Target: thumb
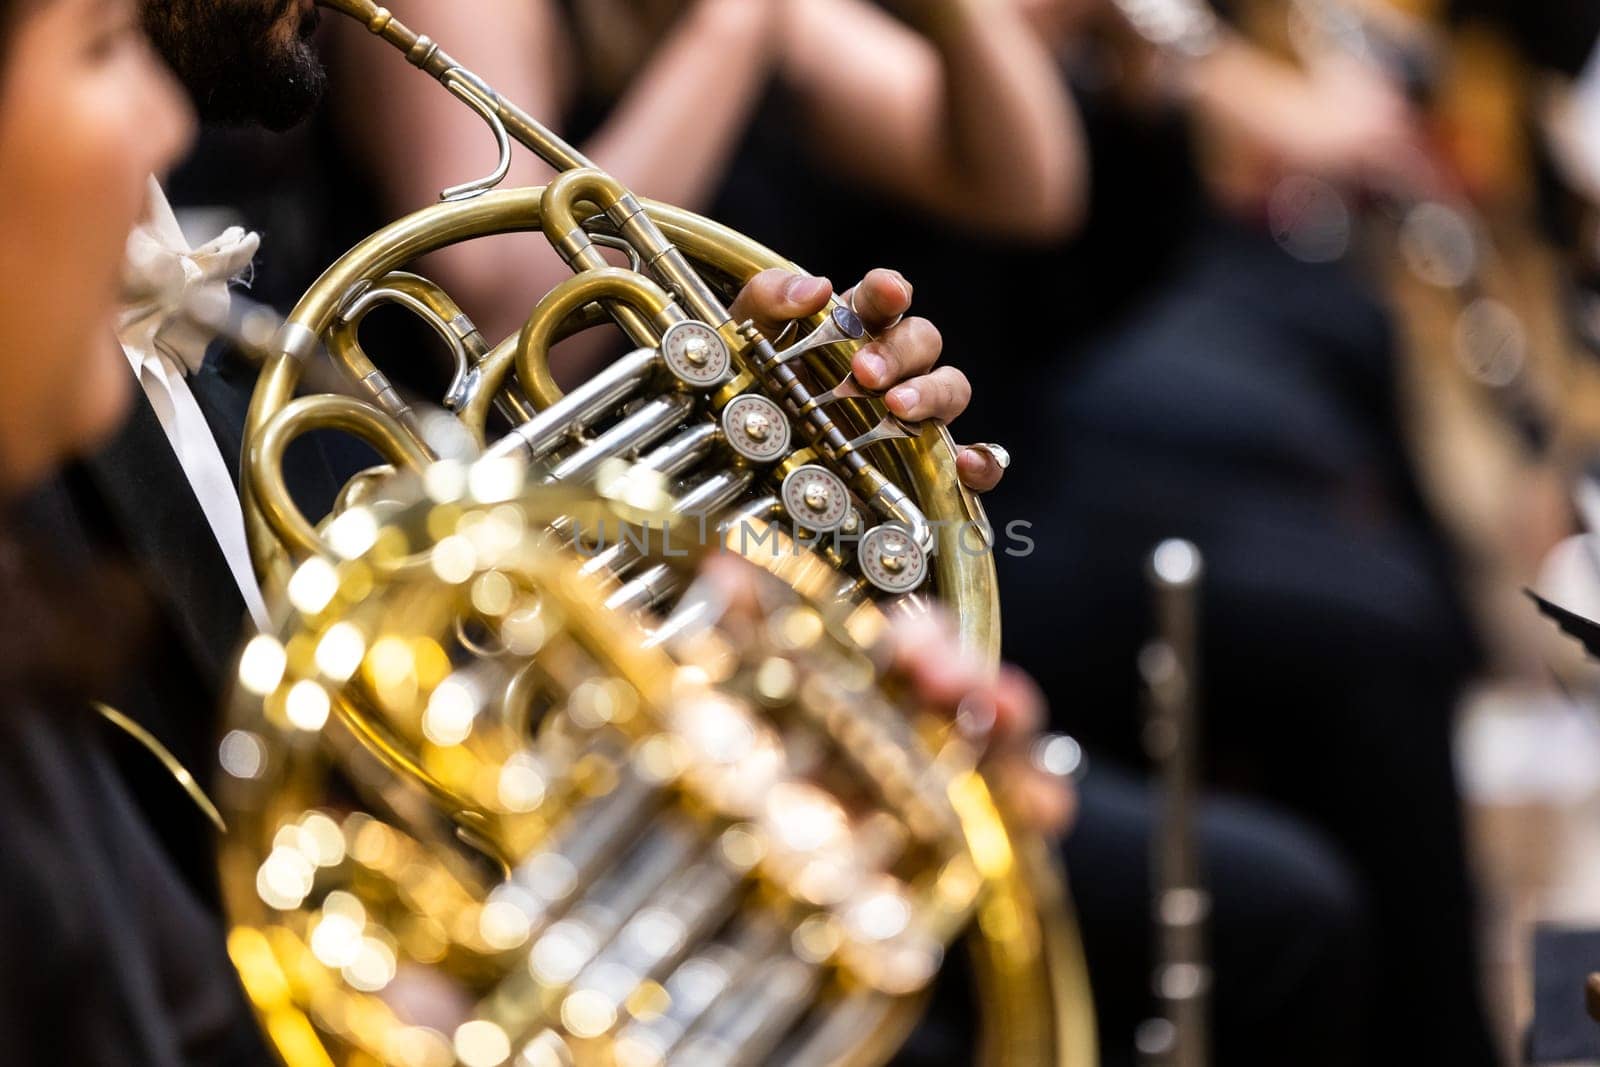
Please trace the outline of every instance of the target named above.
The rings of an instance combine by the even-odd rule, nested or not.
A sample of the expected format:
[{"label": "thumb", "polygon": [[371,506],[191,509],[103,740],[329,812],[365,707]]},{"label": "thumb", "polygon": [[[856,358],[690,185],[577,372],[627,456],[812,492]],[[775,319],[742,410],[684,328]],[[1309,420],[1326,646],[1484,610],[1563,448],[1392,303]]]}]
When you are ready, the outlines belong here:
[{"label": "thumb", "polygon": [[828,279],[778,268],[758,273],[748,282],[735,300],[730,311],[736,323],[751,319],[768,337],[775,337],[792,320],[817,313],[825,307],[834,290]]}]

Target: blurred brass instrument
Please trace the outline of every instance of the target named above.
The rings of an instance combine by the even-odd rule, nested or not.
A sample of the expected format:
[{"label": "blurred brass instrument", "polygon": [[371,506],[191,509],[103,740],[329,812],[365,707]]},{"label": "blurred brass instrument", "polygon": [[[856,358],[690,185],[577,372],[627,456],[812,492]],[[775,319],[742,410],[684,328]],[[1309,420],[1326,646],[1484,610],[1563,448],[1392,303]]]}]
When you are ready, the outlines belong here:
[{"label": "blurred brass instrument", "polygon": [[691,522],[671,522],[669,495],[634,485],[606,497],[526,481],[522,465],[493,457],[394,479],[327,527],[332,553],[304,559],[287,583],[288,619],[244,648],[222,751],[223,885],[232,925],[228,949],[269,1036],[287,1064],[546,1065],[879,1064],[907,1035],[950,942],[975,919],[987,1063],[1068,1063],[1069,1010],[1052,1002],[1051,928],[1063,904],[1052,885],[1025,875],[1028,841],[1010,832],[963,733],[895,694],[882,611],[836,598],[837,572],[816,554],[791,555],[776,575],[751,566],[750,600],[701,579],[659,627],[613,605],[620,583],[557,532],[564,524],[632,529],[647,559],[689,578],[700,554]]},{"label": "blurred brass instrument", "polygon": [[[994,660],[1000,639],[989,524],[960,481],[947,429],[902,425],[848,375],[865,328],[840,302],[781,350],[725,304],[754,273],[791,264],[739,234],[676,208],[640,200],[454,60],[368,0],[323,0],[392,44],[489,124],[502,152],[497,172],[366,238],[327,270],[273,334],[248,420],[241,486],[252,553],[264,584],[292,609],[282,627],[245,648],[223,756],[224,879],[234,959],[271,1040],[289,1067],[328,1064],[877,1064],[902,1042],[949,940],[970,924],[985,1064],[1093,1064],[1093,1019],[1076,930],[1047,842],[1008,829],[966,741],[906,716],[873,668],[879,609],[922,610],[930,593],[949,603],[966,646]],[[576,273],[540,300],[520,333],[491,346],[442,288],[407,267],[458,240],[541,229]],[[434,329],[456,358],[444,416],[413,407],[361,348],[360,323],[379,306],[401,307]],[[332,515],[315,526],[288,493],[282,458],[296,437],[328,428],[361,437],[389,464],[352,480]],[[685,559],[719,547],[747,556],[775,587],[741,640],[709,604]],[[638,348],[564,396],[548,370],[551,344],[613,320]],[[498,191],[516,140],[560,172],[547,187]],[[349,381],[340,392],[295,397],[325,354]]]}]

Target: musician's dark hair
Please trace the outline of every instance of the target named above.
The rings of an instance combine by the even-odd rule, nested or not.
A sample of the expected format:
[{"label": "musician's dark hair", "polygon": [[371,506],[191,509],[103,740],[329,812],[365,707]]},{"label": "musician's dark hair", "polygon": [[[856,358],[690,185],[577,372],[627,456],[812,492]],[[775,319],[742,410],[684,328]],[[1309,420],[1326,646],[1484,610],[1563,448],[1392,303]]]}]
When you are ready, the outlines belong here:
[{"label": "musician's dark hair", "polygon": [[8,43],[10,34],[16,24],[24,15],[50,1],[48,0],[0,0],[0,33]]},{"label": "musician's dark hair", "polygon": [[25,6],[30,6],[40,0],[0,0],[0,62],[7,58],[16,22],[20,17]]},{"label": "musician's dark hair", "polygon": [[278,31],[282,20],[300,9],[295,0],[276,0],[272,3],[239,4],[228,0],[140,0],[141,17],[147,35],[187,90],[201,118],[210,123],[257,124],[279,132],[302,122],[314,111],[326,88],[327,74],[312,38],[321,9],[311,8],[291,40],[282,40]]},{"label": "musician's dark hair", "polygon": [[16,29],[25,16],[52,1],[50,0],[0,0],[0,65],[10,59],[10,50],[14,40]]}]

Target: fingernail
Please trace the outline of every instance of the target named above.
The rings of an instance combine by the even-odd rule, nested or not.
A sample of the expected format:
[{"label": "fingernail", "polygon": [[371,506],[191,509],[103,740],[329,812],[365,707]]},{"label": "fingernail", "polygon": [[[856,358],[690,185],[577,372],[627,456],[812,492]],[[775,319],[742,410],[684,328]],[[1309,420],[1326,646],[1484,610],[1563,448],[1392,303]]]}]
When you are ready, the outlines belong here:
[{"label": "fingernail", "polygon": [[788,282],[785,289],[785,297],[789,300],[796,303],[805,303],[813,300],[820,296],[828,284],[827,280],[823,278],[805,275],[797,275]]},{"label": "fingernail", "polygon": [[870,381],[866,384],[874,385],[882,381],[887,372],[887,364],[885,359],[880,355],[867,351],[863,351],[858,355],[857,360],[862,370]]},{"label": "fingernail", "polygon": [[890,401],[903,412],[913,410],[919,401],[919,394],[916,388],[909,386],[899,386],[889,392],[887,396]]},{"label": "fingernail", "polygon": [[913,288],[907,278],[899,272],[895,270],[894,274],[902,290],[902,298],[909,304],[913,297]]}]

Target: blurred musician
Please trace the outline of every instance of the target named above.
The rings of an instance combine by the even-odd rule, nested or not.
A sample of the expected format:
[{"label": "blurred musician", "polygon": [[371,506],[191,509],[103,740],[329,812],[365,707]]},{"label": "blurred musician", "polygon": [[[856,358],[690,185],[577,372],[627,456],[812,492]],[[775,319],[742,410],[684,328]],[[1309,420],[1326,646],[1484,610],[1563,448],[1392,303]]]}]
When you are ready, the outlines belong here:
[{"label": "blurred musician", "polygon": [[1329,56],[1327,66],[1301,72],[1215,22],[1160,63],[1155,95],[1123,85],[1122,124],[1141,125],[1171,117],[1177,164],[1146,178],[1151,203],[1190,205],[1155,245],[1102,246],[1126,261],[1148,256],[1171,266],[1119,320],[1091,325],[1087,345],[1060,346],[1038,418],[1052,465],[1010,491],[1028,499],[1039,549],[1031,558],[1006,562],[1013,613],[1053,624],[1025,627],[1011,651],[1039,671],[1049,693],[1074,693],[1087,738],[1134,758],[1134,654],[1149,622],[1119,591],[1137,580],[1144,546],[1176,533],[1195,541],[1208,559],[1203,699],[1213,780],[1278,803],[1318,825],[1351,861],[1373,911],[1375,976],[1367,1003],[1374,1025],[1370,1063],[1489,1064],[1497,1058],[1480,1005],[1469,880],[1451,749],[1452,709],[1477,660],[1452,550],[1418,485],[1404,434],[1392,326],[1369,282],[1346,262],[1281,244],[1262,214],[1239,216],[1237,186],[1204,186],[1187,124],[1228,130],[1271,175],[1305,174],[1325,183],[1422,183],[1417,123],[1401,92],[1370,69]]},{"label": "blurred musician", "polygon": [[170,864],[111,760],[110,727],[90,707],[134,648],[125,643],[141,617],[134,583],[81,539],[45,538],[20,498],[76,455],[82,455],[116,429],[132,393],[126,358],[116,343],[121,259],[129,231],[144,212],[150,173],[169,168],[192,134],[192,116],[177,86],[143,39],[134,0],[11,0],[0,5],[0,206],[8,236],[0,255],[0,470],[0,598],[6,605],[0,647],[0,943],[0,1044],[9,1063],[36,1064],[265,1067],[272,1061],[261,1046],[211,914]]}]

